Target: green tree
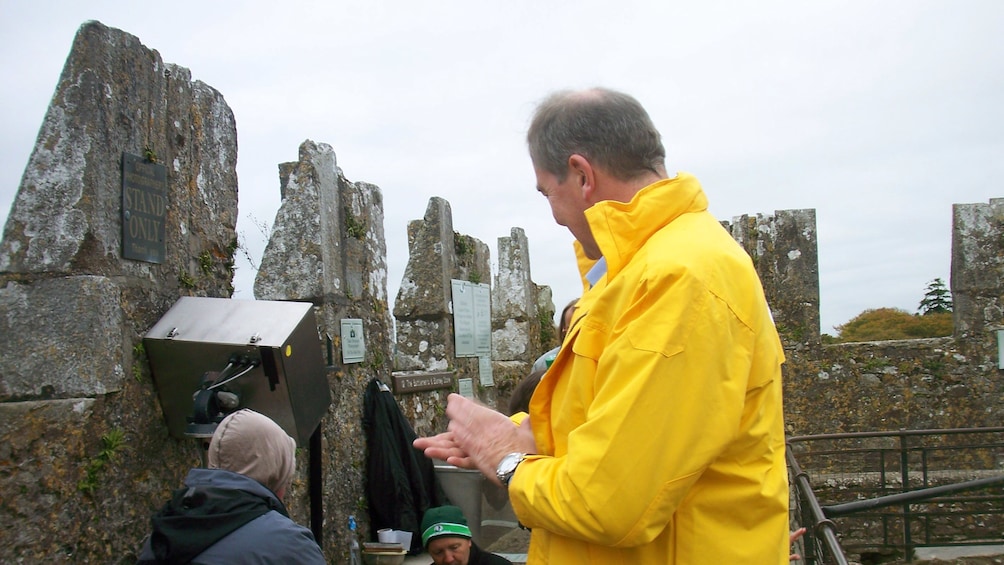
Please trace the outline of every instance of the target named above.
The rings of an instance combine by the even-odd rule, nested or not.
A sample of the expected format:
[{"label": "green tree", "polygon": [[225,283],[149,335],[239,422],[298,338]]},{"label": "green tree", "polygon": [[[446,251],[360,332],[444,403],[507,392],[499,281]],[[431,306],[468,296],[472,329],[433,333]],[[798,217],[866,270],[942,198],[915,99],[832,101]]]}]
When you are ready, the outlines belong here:
[{"label": "green tree", "polygon": [[925,316],[933,314],[951,313],[953,309],[952,296],[941,278],[936,278],[928,283],[926,291],[923,298],[920,302],[918,310],[919,314]]}]

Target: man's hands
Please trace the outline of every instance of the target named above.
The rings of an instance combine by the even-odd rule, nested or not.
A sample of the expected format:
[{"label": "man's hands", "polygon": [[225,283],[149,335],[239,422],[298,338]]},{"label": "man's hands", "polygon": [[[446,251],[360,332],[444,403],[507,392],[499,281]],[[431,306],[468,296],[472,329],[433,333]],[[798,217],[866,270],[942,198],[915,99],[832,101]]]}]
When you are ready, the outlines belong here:
[{"label": "man's hands", "polygon": [[517,452],[532,454],[536,453],[536,446],[528,417],[521,425],[517,426],[506,416],[474,401],[457,394],[449,394],[446,414],[450,421],[446,432],[430,437],[415,439],[414,447],[422,449],[427,457],[443,460],[458,467],[479,470],[495,484],[499,484],[495,471],[502,458],[509,453]]}]

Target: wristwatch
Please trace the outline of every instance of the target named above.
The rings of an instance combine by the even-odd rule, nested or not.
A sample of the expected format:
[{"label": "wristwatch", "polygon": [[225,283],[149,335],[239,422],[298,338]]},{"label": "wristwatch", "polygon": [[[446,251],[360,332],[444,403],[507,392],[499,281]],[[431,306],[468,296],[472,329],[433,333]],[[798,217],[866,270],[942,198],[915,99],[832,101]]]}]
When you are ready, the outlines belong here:
[{"label": "wristwatch", "polygon": [[511,479],[517,467],[526,457],[526,453],[518,453],[514,452],[507,455],[501,460],[496,470],[496,475],[503,486],[508,487]]}]

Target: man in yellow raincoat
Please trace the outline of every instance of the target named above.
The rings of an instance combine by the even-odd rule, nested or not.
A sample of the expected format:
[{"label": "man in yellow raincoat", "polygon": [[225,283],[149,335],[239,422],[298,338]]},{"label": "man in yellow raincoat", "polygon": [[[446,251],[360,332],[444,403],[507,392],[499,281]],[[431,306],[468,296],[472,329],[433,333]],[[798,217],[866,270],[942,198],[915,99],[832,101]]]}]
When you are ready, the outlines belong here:
[{"label": "man in yellow raincoat", "polygon": [[667,174],[661,137],[642,106],[631,96],[604,89],[555,93],[538,107],[527,136],[539,192],[548,199],[555,221],[572,231],[585,287],[572,323],[556,358],[531,399],[529,417],[517,425],[504,416],[456,394],[448,400],[449,431],[415,443],[430,456],[479,471],[506,487],[519,522],[532,529],[529,563],[708,564],[779,564],[788,562],[788,487],[784,453],[781,372],[784,354],[752,260],[707,210],[707,199],[697,179],[687,173]]}]

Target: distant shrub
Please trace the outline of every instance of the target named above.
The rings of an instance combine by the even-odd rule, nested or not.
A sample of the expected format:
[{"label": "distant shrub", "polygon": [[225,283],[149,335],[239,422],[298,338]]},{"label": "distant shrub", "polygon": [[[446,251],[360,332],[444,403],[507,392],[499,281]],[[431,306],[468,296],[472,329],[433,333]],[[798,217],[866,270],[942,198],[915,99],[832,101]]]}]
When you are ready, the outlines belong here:
[{"label": "distant shrub", "polygon": [[866,310],[846,323],[835,327],[838,332],[836,342],[851,342],[912,339],[950,336],[953,332],[952,312],[932,313],[925,315],[913,315],[903,310],[895,308],[880,308]]}]

